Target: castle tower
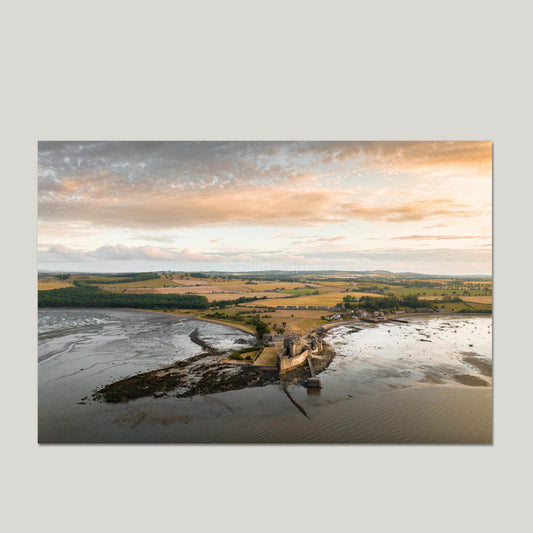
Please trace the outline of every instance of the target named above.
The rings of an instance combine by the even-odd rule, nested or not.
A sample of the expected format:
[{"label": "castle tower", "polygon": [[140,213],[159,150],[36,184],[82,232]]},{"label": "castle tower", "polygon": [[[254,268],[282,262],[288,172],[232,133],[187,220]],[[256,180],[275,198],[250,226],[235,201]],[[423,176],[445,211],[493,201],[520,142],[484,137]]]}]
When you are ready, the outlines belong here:
[{"label": "castle tower", "polygon": [[295,340],[287,338],[286,338],[284,342],[284,346],[287,348],[287,352],[289,357],[294,357],[300,354],[302,351],[303,344],[301,340]]},{"label": "castle tower", "polygon": [[291,357],[294,357],[298,355],[302,352],[302,342],[300,341],[292,341],[290,347],[290,353]]}]

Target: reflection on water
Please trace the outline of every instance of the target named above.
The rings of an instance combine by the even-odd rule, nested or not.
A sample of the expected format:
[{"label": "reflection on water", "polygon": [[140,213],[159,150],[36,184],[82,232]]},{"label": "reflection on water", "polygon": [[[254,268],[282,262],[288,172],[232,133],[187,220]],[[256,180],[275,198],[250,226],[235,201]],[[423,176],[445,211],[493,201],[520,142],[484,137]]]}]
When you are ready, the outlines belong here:
[{"label": "reflection on water", "polygon": [[491,368],[492,332],[491,316],[461,318],[455,317],[427,318],[411,318],[408,324],[398,323],[386,323],[378,325],[358,323],[356,328],[350,325],[334,328],[325,339],[334,346],[337,356],[321,378],[325,389],[329,385],[343,392],[352,390],[358,393],[411,386],[421,382],[445,384],[455,382],[456,375],[474,375],[491,384],[491,376],[481,371],[479,367]]},{"label": "reflection on water", "polygon": [[[490,442],[492,438],[492,388],[461,385],[454,380],[456,373],[477,376],[490,383],[491,319],[487,317],[411,319],[409,324],[358,325],[361,331],[354,331],[353,326],[342,326],[329,332],[327,340],[336,347],[337,354],[329,368],[321,374],[322,390],[307,389],[295,384],[288,389],[291,400],[280,387],[272,385],[189,398],[145,398],[122,404],[108,404],[92,401],[91,394],[98,387],[134,373],[154,369],[197,354],[202,350],[188,338],[189,333],[197,327],[203,340],[222,350],[230,350],[255,340],[252,336],[226,326],[161,314],[121,310],[40,310],[39,318],[39,442]],[[478,361],[486,362],[490,367],[479,366]]]}]

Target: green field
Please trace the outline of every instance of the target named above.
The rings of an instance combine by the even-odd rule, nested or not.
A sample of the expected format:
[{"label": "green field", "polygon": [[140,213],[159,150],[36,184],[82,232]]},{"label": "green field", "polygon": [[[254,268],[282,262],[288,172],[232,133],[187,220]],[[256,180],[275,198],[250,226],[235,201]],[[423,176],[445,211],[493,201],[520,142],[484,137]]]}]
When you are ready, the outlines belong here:
[{"label": "green field", "polygon": [[268,346],[264,348],[258,358],[254,362],[255,365],[276,366],[277,362],[276,355],[281,348],[280,344],[275,346]]},{"label": "green field", "polygon": [[322,294],[327,292],[327,291],[316,289],[285,289],[281,291],[280,292],[287,295],[304,296],[312,295],[318,292],[318,294]]},{"label": "green field", "polygon": [[180,285],[174,281],[163,278],[158,278],[160,279],[155,279],[138,281],[130,282],[132,281],[122,283],[117,280],[117,285],[121,288],[151,288],[172,287],[176,287]]},{"label": "green field", "polygon": [[[410,275],[378,274],[361,276],[344,273],[323,275],[315,274],[280,273],[269,276],[262,273],[194,276],[181,274],[163,275],[148,272],[122,275],[98,274],[74,275],[63,281],[64,275],[39,275],[39,301],[44,305],[58,305],[79,306],[76,298],[83,297],[92,305],[104,301],[113,306],[138,303],[138,307],[155,309],[159,307],[176,314],[187,314],[234,326],[253,333],[266,331],[302,334],[319,324],[327,323],[323,317],[332,313],[328,310],[291,309],[277,310],[276,306],[337,306],[348,296],[355,298],[370,297],[370,300],[345,303],[352,311],[361,308],[369,311],[394,309],[395,304],[409,313],[420,307],[444,307],[447,312],[488,311],[492,310],[492,281],[488,278],[476,280],[465,278],[414,278]],[[72,284],[86,281],[97,281],[90,287],[106,289],[100,294],[93,292],[87,293],[88,286],[82,290],[73,290]],[[419,297],[419,302],[407,301],[403,303],[387,297],[381,305],[376,301],[389,294],[399,299],[412,295]],[[256,297],[265,299],[235,304],[230,300]],[[192,294],[204,302],[201,306],[190,298]],[[459,302],[443,301],[443,297],[449,299],[460,298]],[[185,311],[182,307],[189,307],[195,311]],[[158,275],[157,279],[142,278]],[[354,316],[346,313],[346,320]]]},{"label": "green field", "polygon": [[464,292],[468,292],[472,296],[481,296],[487,294],[487,291],[473,290],[464,291],[466,290],[446,289],[431,289],[423,288],[395,287],[386,292],[392,293],[397,296],[405,296],[409,294],[414,294],[420,296],[448,296],[453,297],[455,296],[462,297]]}]

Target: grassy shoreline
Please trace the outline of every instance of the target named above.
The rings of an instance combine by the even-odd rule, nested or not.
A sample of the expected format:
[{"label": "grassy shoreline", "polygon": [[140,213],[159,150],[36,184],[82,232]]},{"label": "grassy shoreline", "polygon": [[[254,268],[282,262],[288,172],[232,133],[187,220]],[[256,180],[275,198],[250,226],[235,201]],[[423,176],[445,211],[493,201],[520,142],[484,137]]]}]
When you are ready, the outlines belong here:
[{"label": "grassy shoreline", "polygon": [[168,316],[169,315],[175,316],[181,318],[191,318],[207,322],[215,323],[232,327],[241,331],[252,335],[257,336],[254,330],[243,325],[232,321],[226,321],[219,319],[210,319],[199,316],[195,314],[184,314],[178,311],[174,312],[171,311],[167,312],[157,310],[141,309],[134,309],[137,311],[149,312],[161,314]]}]

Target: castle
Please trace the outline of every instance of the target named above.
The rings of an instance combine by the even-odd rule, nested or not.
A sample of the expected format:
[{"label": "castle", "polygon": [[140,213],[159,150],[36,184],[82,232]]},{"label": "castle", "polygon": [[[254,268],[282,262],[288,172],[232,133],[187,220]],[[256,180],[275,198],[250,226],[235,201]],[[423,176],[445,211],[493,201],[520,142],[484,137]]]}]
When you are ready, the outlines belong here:
[{"label": "castle", "polygon": [[282,372],[302,364],[306,361],[309,356],[322,352],[323,346],[321,337],[313,334],[310,334],[305,341],[296,336],[288,336],[284,339],[282,347],[277,354],[277,364],[279,372]]}]

